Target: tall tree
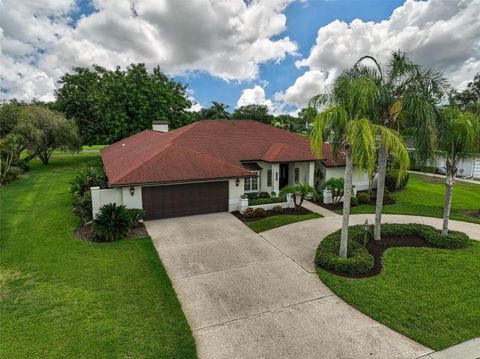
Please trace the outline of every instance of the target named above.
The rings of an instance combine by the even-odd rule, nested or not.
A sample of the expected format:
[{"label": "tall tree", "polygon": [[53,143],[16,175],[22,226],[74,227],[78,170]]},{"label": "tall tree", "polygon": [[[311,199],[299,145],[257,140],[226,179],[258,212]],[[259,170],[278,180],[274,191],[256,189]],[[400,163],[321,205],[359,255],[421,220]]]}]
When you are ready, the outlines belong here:
[{"label": "tall tree", "polygon": [[[365,56],[358,60],[351,73],[361,76],[367,76],[375,82],[377,89],[375,105],[370,116],[375,123],[398,131],[407,126],[415,127],[414,136],[414,142],[417,150],[425,159],[433,158],[436,139],[436,122],[438,115],[437,106],[448,89],[448,85],[441,74],[422,69],[419,65],[413,63],[403,51],[394,51],[386,67],[384,69],[375,58],[370,56]],[[387,165],[389,155],[397,158],[400,168],[398,182],[410,163],[404,145],[398,143],[399,136],[386,136],[387,132],[383,132],[380,137],[378,160],[377,190],[374,238],[378,240],[381,238],[381,222]],[[365,61],[372,61],[374,66],[366,66]]]},{"label": "tall tree", "polygon": [[287,114],[280,114],[282,115],[278,115],[273,118],[272,123],[274,126],[279,127],[286,130],[290,130],[290,131],[294,130],[296,126],[294,126],[298,124],[298,118],[292,116]]},{"label": "tall tree", "polygon": [[81,148],[81,140],[79,135],[77,126],[73,120],[66,119],[61,113],[53,111],[43,106],[37,105],[31,105],[22,107],[19,123],[16,129],[16,133],[24,141],[29,153],[39,157],[44,164],[48,164],[51,156],[54,150],[58,149],[66,151],[78,152]]},{"label": "tall tree", "polygon": [[468,83],[466,89],[462,91],[453,93],[453,100],[454,104],[464,111],[469,111],[478,115],[480,115],[480,73],[477,73],[472,81]]},{"label": "tall tree", "polygon": [[446,165],[445,190],[445,200],[443,218],[442,234],[447,236],[452,199],[454,185],[460,160],[471,157],[475,158],[480,152],[480,118],[472,113],[466,112],[462,112],[455,108],[448,108],[443,111],[441,116],[438,146],[439,154],[445,159]]},{"label": "tall tree", "polygon": [[306,108],[302,108],[298,114],[298,118],[301,125],[303,129],[308,129],[311,125],[315,118],[317,114],[317,110],[315,108],[309,107],[304,107]]},{"label": "tall tree", "polygon": [[185,124],[189,118],[187,111],[191,104],[187,97],[185,86],[170,79],[161,72],[159,67],[155,67],[152,72],[148,72],[144,64],[133,64],[123,70],[118,67],[113,71],[97,66],[91,68],[74,68],[72,73],[65,74],[59,82],[63,85],[56,91],[57,109],[63,112],[69,118],[73,118],[77,122],[82,138],[86,144],[110,143],[144,130],[150,128],[153,120],[169,120],[171,128],[177,128]]},{"label": "tall tree", "polygon": [[372,171],[375,161],[375,137],[370,121],[364,116],[370,112],[375,100],[376,90],[375,82],[366,77],[353,77],[344,72],[336,81],[332,92],[319,95],[311,99],[312,106],[323,109],[314,119],[310,137],[312,148],[321,158],[324,141],[328,140],[332,144],[333,152],[336,157],[343,155],[346,163],[345,172],[342,229],[339,256],[347,259],[348,232],[350,208],[351,204],[353,165]]},{"label": "tall tree", "polygon": [[206,111],[204,111],[205,116],[204,119],[228,119],[232,116],[231,115],[228,111],[229,105],[214,101],[212,101],[212,104],[210,108],[206,109]]},{"label": "tall tree", "polygon": [[255,104],[251,104],[249,105],[239,107],[233,112],[232,117],[234,119],[240,119],[253,120],[268,124],[272,123],[273,116],[269,114],[268,106]]}]

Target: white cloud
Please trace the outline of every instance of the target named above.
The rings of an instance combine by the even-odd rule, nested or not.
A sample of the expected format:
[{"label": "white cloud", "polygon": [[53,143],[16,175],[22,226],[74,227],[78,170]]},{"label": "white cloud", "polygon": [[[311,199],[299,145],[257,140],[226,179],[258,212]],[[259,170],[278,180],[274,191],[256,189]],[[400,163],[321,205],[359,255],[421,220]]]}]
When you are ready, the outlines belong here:
[{"label": "white cloud", "polygon": [[295,83],[291,86],[283,93],[275,93],[275,101],[283,101],[301,107],[305,107],[310,99],[314,96],[324,91],[327,86],[330,85],[331,80],[336,76],[332,73],[328,74],[326,72],[318,70],[311,70],[306,72],[295,80]]},{"label": "white cloud", "polygon": [[243,90],[241,95],[237,102],[237,107],[255,104],[258,105],[266,105],[269,111],[274,111],[274,107],[272,101],[268,99],[266,99],[265,94],[263,87],[256,85],[252,88],[246,89]]},{"label": "white cloud", "polygon": [[92,4],[96,10],[91,14],[82,16],[74,28],[70,16],[76,8],[75,0],[52,0],[34,1],[2,0],[0,4],[0,75],[1,85],[0,99],[14,97],[27,100],[34,96],[41,99],[50,99],[60,75],[74,66],[87,66],[96,64],[111,68],[117,65],[124,66],[136,62],[145,62],[149,67],[160,65],[162,70],[172,75],[185,74],[191,71],[203,71],[226,80],[249,80],[257,78],[260,64],[269,61],[279,61],[297,52],[297,45],[287,37],[280,37],[286,28],[285,8],[292,0],[273,0],[245,2],[241,0],[218,1],[212,0],[181,1],[171,0],[118,1],[112,0],[94,0]]},{"label": "white cloud", "polygon": [[309,56],[296,62],[297,67],[307,67],[308,71],[297,79],[285,92],[276,95],[277,99],[299,106],[305,105],[311,97],[322,90],[322,86],[328,86],[341,71],[352,66],[357,59],[365,55],[373,55],[384,63],[394,49],[406,50],[414,61],[433,70],[443,72],[452,85],[458,88],[464,87],[480,69],[480,0],[435,0],[423,1],[407,0],[405,4],[396,9],[388,20],[377,22],[367,22],[357,19],[348,24],[338,20],[320,28],[314,45],[311,49]]}]

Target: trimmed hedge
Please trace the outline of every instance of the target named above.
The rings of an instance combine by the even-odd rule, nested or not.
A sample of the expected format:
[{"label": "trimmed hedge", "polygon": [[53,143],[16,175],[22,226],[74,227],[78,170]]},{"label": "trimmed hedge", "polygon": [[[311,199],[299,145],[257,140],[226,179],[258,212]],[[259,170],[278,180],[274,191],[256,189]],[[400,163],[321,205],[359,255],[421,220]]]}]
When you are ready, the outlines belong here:
[{"label": "trimmed hedge", "polygon": [[281,197],[262,198],[254,199],[249,199],[249,206],[262,205],[268,204],[285,202],[286,200],[287,199],[283,196],[279,196]]},{"label": "trimmed hedge", "polygon": [[[348,254],[348,258],[342,258],[338,256],[340,244],[341,230],[332,233],[323,239],[317,249],[315,257],[315,262],[317,266],[331,271],[348,273],[353,275],[364,274],[373,268],[374,264],[374,258],[363,245],[364,237],[363,225],[349,226]],[[418,236],[438,248],[452,249],[456,249],[468,247],[470,243],[470,239],[465,233],[461,232],[450,231],[448,236],[442,236],[441,231],[431,226],[419,224],[382,224],[382,237],[397,236],[403,237]],[[373,225],[371,225],[367,234],[367,240],[373,240]]]},{"label": "trimmed hedge", "polygon": [[397,180],[399,171],[395,169],[391,169],[386,173],[385,178],[385,187],[391,192],[393,192],[401,190],[407,185],[409,179],[409,175],[407,172],[406,176],[401,179],[397,187]]}]

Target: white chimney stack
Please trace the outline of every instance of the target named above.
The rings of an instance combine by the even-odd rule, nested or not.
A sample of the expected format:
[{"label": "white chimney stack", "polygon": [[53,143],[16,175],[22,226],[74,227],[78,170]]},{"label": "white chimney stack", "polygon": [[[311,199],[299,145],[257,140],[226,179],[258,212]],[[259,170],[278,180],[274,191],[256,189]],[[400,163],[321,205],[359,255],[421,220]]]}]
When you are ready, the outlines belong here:
[{"label": "white chimney stack", "polygon": [[169,122],[167,121],[153,121],[152,124],[152,130],[166,133],[167,131],[168,133],[168,128]]}]

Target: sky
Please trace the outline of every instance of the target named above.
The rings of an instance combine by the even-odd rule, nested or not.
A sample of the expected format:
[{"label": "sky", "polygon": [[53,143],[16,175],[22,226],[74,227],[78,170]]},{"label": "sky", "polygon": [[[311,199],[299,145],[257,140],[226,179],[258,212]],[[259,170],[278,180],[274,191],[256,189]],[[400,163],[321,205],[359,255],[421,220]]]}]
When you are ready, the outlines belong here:
[{"label": "sky", "polygon": [[187,85],[193,111],[209,106],[212,100],[229,104],[231,110],[243,105],[265,104],[272,114],[288,113],[293,114],[306,105],[312,96],[327,90],[339,73],[352,66],[359,57],[370,54],[385,63],[393,49],[404,49],[414,61],[426,67],[443,73],[454,88],[461,89],[480,71],[480,0],[248,0],[0,0],[0,101],[15,98],[26,101],[37,100],[52,101],[60,76],[74,67],[96,64],[109,68],[143,62],[150,69],[157,65],[172,78]]}]

